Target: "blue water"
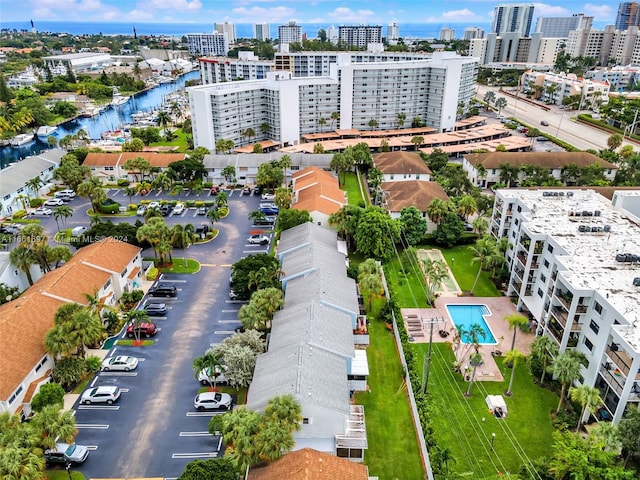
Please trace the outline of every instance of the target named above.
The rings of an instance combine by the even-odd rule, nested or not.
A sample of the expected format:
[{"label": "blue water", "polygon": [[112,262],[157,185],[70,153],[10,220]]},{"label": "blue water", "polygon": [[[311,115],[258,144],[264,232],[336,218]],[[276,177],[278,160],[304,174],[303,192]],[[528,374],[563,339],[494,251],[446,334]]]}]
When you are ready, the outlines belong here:
[{"label": "blue water", "polygon": [[[97,116],[90,118],[81,118],[63,124],[58,127],[56,139],[61,140],[64,136],[75,134],[79,129],[84,128],[92,139],[99,139],[102,132],[109,130],[115,130],[132,121],[131,114],[137,112],[151,111],[163,104],[164,97],[171,92],[184,87],[185,81],[199,78],[199,71],[191,71],[173,82],[163,84],[131,97],[128,102],[117,107],[110,107]],[[37,154],[43,150],[50,148],[46,141],[42,141],[37,138],[33,141],[20,147],[0,147],[0,168],[31,155]]]},{"label": "blue water", "polygon": [[[463,329],[464,331],[469,330],[473,324],[478,324],[484,332],[484,338],[480,338],[478,344],[497,344],[496,340],[490,328],[485,319],[485,316],[490,316],[491,312],[486,305],[446,305],[447,310],[452,321],[458,330]],[[462,335],[462,343],[470,343],[470,339],[466,335]]]}]

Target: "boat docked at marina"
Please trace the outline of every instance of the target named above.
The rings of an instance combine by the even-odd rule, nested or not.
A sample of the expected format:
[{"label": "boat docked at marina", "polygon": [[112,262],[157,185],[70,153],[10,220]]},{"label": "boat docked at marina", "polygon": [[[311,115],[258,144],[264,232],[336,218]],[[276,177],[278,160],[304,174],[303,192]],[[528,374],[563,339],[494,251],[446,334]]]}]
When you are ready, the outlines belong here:
[{"label": "boat docked at marina", "polygon": [[49,136],[56,135],[58,127],[56,126],[50,126],[46,125],[38,128],[37,132],[37,136],[41,139],[42,139],[46,140]]},{"label": "boat docked at marina", "polygon": [[32,131],[31,133],[19,134],[13,137],[10,141],[10,145],[14,147],[21,146],[26,144],[34,140],[35,135]]}]

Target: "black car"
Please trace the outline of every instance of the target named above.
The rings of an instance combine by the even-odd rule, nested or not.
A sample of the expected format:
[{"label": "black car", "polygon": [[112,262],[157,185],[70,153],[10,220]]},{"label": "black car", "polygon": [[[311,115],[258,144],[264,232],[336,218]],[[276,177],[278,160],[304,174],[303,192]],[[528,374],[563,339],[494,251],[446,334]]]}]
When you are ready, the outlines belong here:
[{"label": "black car", "polygon": [[173,209],[173,207],[172,206],[168,204],[165,204],[161,206],[160,211],[162,215],[163,216],[167,216],[170,214]]},{"label": "black car", "polygon": [[152,316],[165,316],[167,313],[167,309],[166,304],[162,303],[150,303],[144,306],[144,311],[146,311],[147,315]]},{"label": "black car", "polygon": [[210,230],[210,226],[207,224],[202,224],[198,225],[195,230],[194,233],[199,236],[206,235]]},{"label": "black car", "polygon": [[48,465],[65,465],[69,464],[78,465],[83,463],[86,461],[88,454],[88,449],[84,446],[75,444],[57,443],[54,448],[45,450],[44,455],[45,460]]},{"label": "black car", "polygon": [[160,296],[169,297],[177,297],[177,288],[173,285],[163,284],[159,284],[150,288],[148,292],[149,296],[160,297]]},{"label": "black car", "polygon": [[254,225],[257,226],[265,226],[273,225],[276,223],[277,217],[273,216],[267,216],[254,220]]}]

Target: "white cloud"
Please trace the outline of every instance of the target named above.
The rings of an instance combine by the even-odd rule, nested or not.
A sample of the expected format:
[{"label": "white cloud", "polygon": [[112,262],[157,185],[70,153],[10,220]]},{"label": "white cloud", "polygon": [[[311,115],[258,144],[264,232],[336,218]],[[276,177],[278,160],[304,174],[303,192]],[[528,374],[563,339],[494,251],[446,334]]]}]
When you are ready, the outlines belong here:
[{"label": "white cloud", "polygon": [[150,10],[145,11],[140,9],[135,9],[127,13],[127,18],[132,20],[143,21],[150,21],[154,20],[154,13]]},{"label": "white cloud", "polygon": [[345,23],[351,22],[358,23],[365,23],[369,20],[371,20],[375,17],[375,13],[371,10],[352,10],[347,7],[339,7],[331,12],[327,12],[327,18],[333,21]]},{"label": "white cloud", "polygon": [[587,3],[584,7],[583,12],[588,16],[594,16],[594,20],[603,21],[609,21],[614,22],[618,13],[609,5],[598,5]]},{"label": "white cloud", "polygon": [[85,20],[111,20],[121,18],[122,14],[118,8],[106,4],[98,0],[38,0],[33,3],[32,17],[42,19],[61,19],[74,21]]},{"label": "white cloud", "polygon": [[454,10],[443,12],[440,16],[434,17],[428,17],[427,22],[434,23],[449,22],[454,23],[478,21],[482,21],[482,17],[478,15],[470,10],[465,8],[461,10]]},{"label": "white cloud", "polygon": [[185,11],[190,12],[199,11],[202,7],[202,2],[199,0],[152,0],[149,2],[143,2],[144,8],[153,11],[153,9],[168,10],[174,10],[180,13]]},{"label": "white cloud", "polygon": [[255,6],[250,8],[244,7],[240,7],[232,9],[234,21],[236,23],[255,23],[259,21],[268,23],[275,22],[286,22],[292,19],[296,15],[296,11],[293,9],[288,7],[282,6],[268,8]]},{"label": "white cloud", "polygon": [[534,15],[537,17],[561,17],[570,16],[573,12],[561,6],[554,6],[542,3],[534,3]]}]

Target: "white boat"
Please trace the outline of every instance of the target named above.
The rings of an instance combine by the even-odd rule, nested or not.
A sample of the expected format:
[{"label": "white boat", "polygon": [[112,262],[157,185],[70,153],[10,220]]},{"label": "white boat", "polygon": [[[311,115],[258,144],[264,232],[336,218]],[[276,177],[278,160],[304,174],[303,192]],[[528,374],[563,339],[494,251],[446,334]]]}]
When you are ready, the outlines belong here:
[{"label": "white boat", "polygon": [[10,141],[10,145],[16,147],[16,146],[20,146],[26,144],[30,142],[34,139],[35,135],[32,131],[31,133],[21,134],[19,134],[13,137]]},{"label": "white boat", "polygon": [[46,140],[49,136],[56,135],[56,132],[58,127],[56,126],[42,126],[38,128],[37,132],[37,136],[42,139]]},{"label": "white boat", "polygon": [[117,93],[118,94],[114,94],[111,103],[111,105],[115,106],[119,106],[125,103],[129,100],[130,96],[122,96],[121,94]]}]

